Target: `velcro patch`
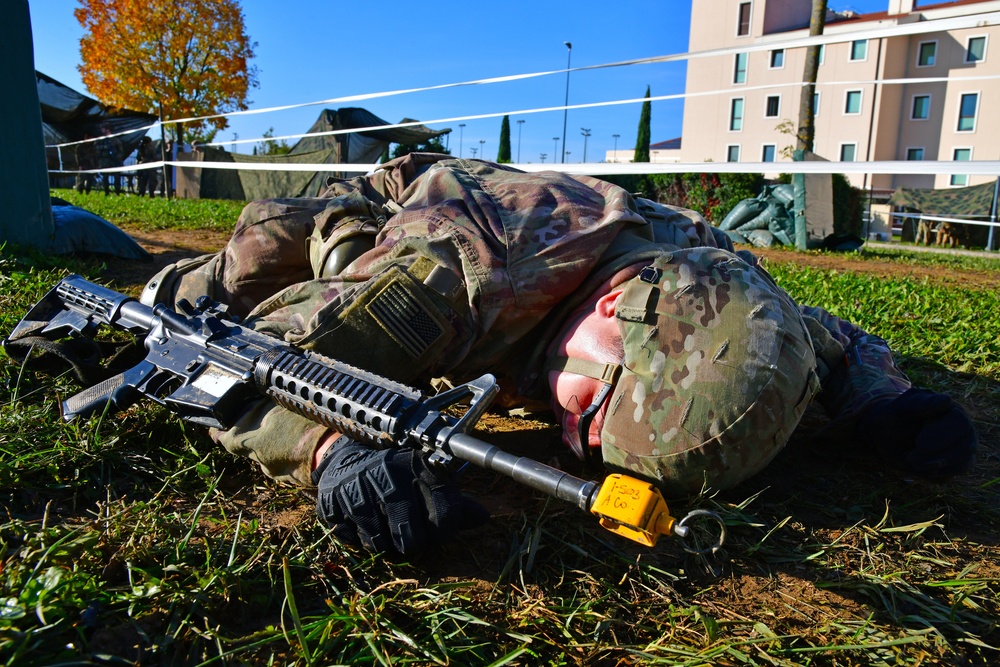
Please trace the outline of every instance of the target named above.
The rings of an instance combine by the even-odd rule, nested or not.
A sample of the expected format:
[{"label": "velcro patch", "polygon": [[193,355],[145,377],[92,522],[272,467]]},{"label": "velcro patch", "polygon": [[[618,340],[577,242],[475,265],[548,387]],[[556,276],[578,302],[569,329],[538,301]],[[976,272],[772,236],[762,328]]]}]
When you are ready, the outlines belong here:
[{"label": "velcro patch", "polygon": [[367,306],[368,313],[413,357],[418,358],[441,337],[443,331],[436,321],[420,302],[416,299],[398,282],[393,281],[384,287]]}]

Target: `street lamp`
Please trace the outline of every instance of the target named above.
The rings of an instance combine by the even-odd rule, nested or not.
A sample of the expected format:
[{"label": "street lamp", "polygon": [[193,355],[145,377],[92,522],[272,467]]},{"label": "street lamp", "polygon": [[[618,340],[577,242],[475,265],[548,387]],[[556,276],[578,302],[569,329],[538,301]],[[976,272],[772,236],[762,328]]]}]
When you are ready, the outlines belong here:
[{"label": "street lamp", "polygon": [[559,154],[559,137],[553,137],[554,145],[554,149],[553,156],[555,156]]},{"label": "street lamp", "polygon": [[564,124],[562,138],[563,136],[563,149],[562,162],[565,163],[565,144],[567,121],[568,108],[569,80],[572,44],[568,41],[564,43],[568,50],[567,62],[566,87],[564,109]]},{"label": "street lamp", "polygon": [[591,136],[591,130],[588,128],[581,128],[581,133],[584,138],[583,161],[585,164],[587,160],[587,141],[589,136]]},{"label": "street lamp", "polygon": [[540,157],[541,163],[545,164],[544,163],[547,156],[547,154],[545,153],[540,153]]},{"label": "street lamp", "polygon": [[614,162],[618,163],[617,156],[617,141],[620,136],[619,134],[613,134],[614,142],[614,149],[613,156]]},{"label": "street lamp", "polygon": [[517,160],[520,164],[521,134],[522,126],[526,120],[522,119],[516,121],[518,125],[518,156]]},{"label": "street lamp", "polygon": [[462,152],[463,141],[464,133],[464,128],[466,124],[462,123],[459,124],[460,130],[460,145],[459,158],[463,157]]},{"label": "street lamp", "polygon": [[485,144],[485,140],[479,140],[480,146],[481,144],[480,158],[484,160],[486,159],[485,156],[485,149],[483,145]]},{"label": "street lamp", "polygon": [[471,147],[470,150],[472,154],[473,159],[475,159],[478,151],[479,150],[475,147]]}]

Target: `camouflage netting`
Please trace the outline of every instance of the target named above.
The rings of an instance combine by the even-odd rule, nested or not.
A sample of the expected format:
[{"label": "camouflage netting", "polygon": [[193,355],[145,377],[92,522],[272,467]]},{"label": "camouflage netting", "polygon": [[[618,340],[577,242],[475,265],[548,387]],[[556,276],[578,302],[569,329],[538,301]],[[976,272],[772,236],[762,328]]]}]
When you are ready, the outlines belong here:
[{"label": "camouflage netting", "polygon": [[795,245],[795,215],[794,211],[795,199],[793,186],[788,184],[765,186],[756,198],[744,199],[726,215],[719,226],[736,243],[752,245],[759,247],[769,247],[777,243],[783,245]]},{"label": "camouflage netting", "polygon": [[[405,144],[421,144],[441,135],[449,133],[451,129],[433,130],[422,125],[365,130],[360,132],[304,137],[295,144],[287,155],[258,156],[230,153],[218,147],[206,147],[201,153],[180,155],[179,159],[199,161],[287,164],[301,163],[322,164],[348,163],[367,164],[377,163],[383,151],[390,143]],[[318,196],[322,192],[329,177],[344,178],[359,175],[364,172],[346,172],[256,171],[182,168],[177,190],[181,196],[255,201],[260,199]],[[307,133],[312,134],[355,128],[371,128],[390,124],[362,108],[324,109]],[[401,123],[416,122],[411,119],[402,119]]]},{"label": "camouflage netting", "polygon": [[891,205],[917,211],[927,215],[989,219],[996,183],[991,181],[983,184],[968,187],[943,189],[897,188],[888,201]]},{"label": "camouflage netting", "polygon": [[[969,187],[941,189],[907,188],[898,187],[888,200],[890,204],[911,213],[952,218],[967,218],[971,221],[988,221],[993,211],[994,201],[997,185],[996,181],[993,181]],[[960,230],[961,244],[967,246],[987,246],[990,242],[990,228],[982,225],[956,225]],[[917,221],[913,219],[904,219],[902,237],[904,241],[914,240],[916,235]]]}]

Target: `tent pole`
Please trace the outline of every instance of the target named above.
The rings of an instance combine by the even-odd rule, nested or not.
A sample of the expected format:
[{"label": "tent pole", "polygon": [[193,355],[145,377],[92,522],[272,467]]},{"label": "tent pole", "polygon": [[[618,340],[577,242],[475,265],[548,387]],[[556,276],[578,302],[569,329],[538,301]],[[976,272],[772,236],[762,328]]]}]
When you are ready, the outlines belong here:
[{"label": "tent pole", "polygon": [[998,211],[998,194],[1000,194],[1000,177],[998,177],[995,183],[992,203],[991,207],[990,220],[991,224],[988,235],[987,248],[989,250],[993,250],[993,244],[994,234],[996,227]]}]

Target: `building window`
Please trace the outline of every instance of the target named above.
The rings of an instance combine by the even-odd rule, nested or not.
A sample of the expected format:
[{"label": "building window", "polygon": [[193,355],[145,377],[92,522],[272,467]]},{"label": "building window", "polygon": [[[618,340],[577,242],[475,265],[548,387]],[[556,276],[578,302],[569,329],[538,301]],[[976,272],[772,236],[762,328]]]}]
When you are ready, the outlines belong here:
[{"label": "building window", "polygon": [[[953,154],[953,161],[967,161],[971,160],[972,148],[955,148]],[[964,174],[951,174],[950,185],[955,186],[966,186],[968,183],[968,175]]]},{"label": "building window", "polygon": [[936,59],[937,41],[920,42],[918,46],[917,63],[917,67],[930,67],[936,65]]},{"label": "building window", "polygon": [[929,117],[931,95],[914,95],[912,99],[911,112],[910,120],[927,120]]},{"label": "building window", "polygon": [[771,50],[770,57],[770,69],[780,69],[784,67],[784,56],[785,54],[784,49]]},{"label": "building window", "polygon": [[845,162],[850,162],[855,161],[857,145],[854,143],[845,143],[840,145],[840,161]]},{"label": "building window", "polygon": [[850,60],[853,61],[862,61],[867,59],[867,40],[856,40],[851,43]]},{"label": "building window", "polygon": [[728,145],[727,148],[727,162],[739,162],[740,156],[740,145]]},{"label": "building window", "polygon": [[907,148],[906,155],[906,161],[919,161],[924,160],[924,150],[926,149],[922,148]]},{"label": "building window", "polygon": [[823,65],[825,60],[825,44],[819,45],[818,61],[819,65]]},{"label": "building window", "polygon": [[773,144],[764,144],[762,148],[762,153],[761,162],[774,162],[776,153],[776,146]]},{"label": "building window", "polygon": [[981,61],[985,59],[986,45],[987,38],[984,36],[970,37],[967,42],[965,61],[967,63],[973,63]]},{"label": "building window", "polygon": [[741,131],[742,129],[744,108],[744,98],[734,98],[731,102],[731,112],[729,126],[729,131]]},{"label": "building window", "polygon": [[766,101],[765,117],[772,118],[778,117],[780,112],[780,95],[774,95],[770,96],[767,96]]},{"label": "building window", "polygon": [[737,35],[742,36],[749,35],[750,31],[751,15],[751,2],[743,2],[739,4],[738,27]]},{"label": "building window", "polygon": [[862,97],[862,91],[857,90],[846,91],[844,113],[848,115],[856,115],[861,113]]},{"label": "building window", "polygon": [[978,102],[978,93],[967,93],[961,95],[959,109],[959,115],[957,127],[957,131],[962,132],[971,132],[975,130],[976,117]]},{"label": "building window", "polygon": [[739,53],[735,55],[735,62],[733,84],[742,84],[746,82],[747,76],[748,53]]},{"label": "building window", "polygon": [[815,92],[813,96],[813,100],[814,116],[818,116],[820,112],[820,92]]}]

